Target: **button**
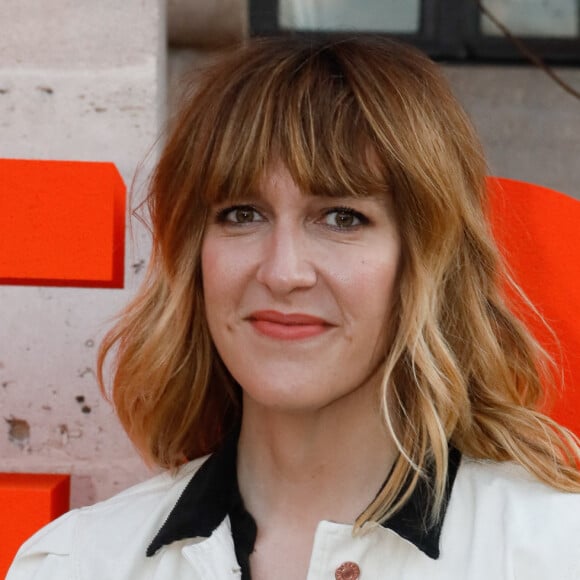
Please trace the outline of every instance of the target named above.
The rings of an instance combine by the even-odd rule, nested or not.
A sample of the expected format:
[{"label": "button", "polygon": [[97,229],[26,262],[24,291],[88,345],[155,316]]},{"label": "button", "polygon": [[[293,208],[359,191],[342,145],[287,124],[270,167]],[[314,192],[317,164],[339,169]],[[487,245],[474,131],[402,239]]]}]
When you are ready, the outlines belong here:
[{"label": "button", "polygon": [[344,562],[336,569],[335,574],[335,580],[358,580],[360,576],[360,568],[356,563],[352,562]]}]

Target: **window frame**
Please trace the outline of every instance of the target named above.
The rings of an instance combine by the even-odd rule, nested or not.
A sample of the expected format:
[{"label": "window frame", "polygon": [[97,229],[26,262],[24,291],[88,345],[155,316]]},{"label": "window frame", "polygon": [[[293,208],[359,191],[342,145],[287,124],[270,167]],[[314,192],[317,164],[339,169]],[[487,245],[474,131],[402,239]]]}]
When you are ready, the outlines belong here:
[{"label": "window frame", "polygon": [[[412,34],[390,33],[386,30],[384,34],[414,45],[436,60],[460,61],[488,63],[524,63],[529,61],[522,55],[512,41],[503,35],[493,36],[483,34],[480,25],[481,19],[485,18],[475,0],[420,0],[419,30]],[[578,35],[572,38],[523,36],[518,34],[513,34],[530,50],[546,62],[565,65],[580,64],[580,0],[575,0],[579,5]],[[291,35],[325,37],[337,34],[349,34],[349,31],[306,31],[281,29],[278,24],[278,8],[279,0],[248,0],[249,26],[251,36]],[[356,31],[355,34],[368,34],[363,31]],[[372,32],[374,35],[382,33]]]}]

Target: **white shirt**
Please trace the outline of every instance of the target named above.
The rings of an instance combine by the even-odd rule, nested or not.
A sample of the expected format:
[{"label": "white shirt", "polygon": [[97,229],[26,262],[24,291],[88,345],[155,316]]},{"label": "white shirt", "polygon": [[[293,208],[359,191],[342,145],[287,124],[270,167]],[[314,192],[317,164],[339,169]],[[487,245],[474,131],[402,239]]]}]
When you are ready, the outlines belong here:
[{"label": "white shirt", "polygon": [[[389,528],[377,526],[362,536],[352,537],[352,526],[325,521],[320,522],[316,531],[307,580],[335,580],[335,570],[344,562],[355,562],[360,569],[360,580],[394,579],[403,580],[580,580],[580,495],[559,492],[537,481],[516,465],[477,461],[462,457],[442,524],[438,558],[428,556],[414,544]],[[144,555],[187,486],[206,459],[199,459],[182,467],[175,478],[166,472],[99,504],[70,512],[40,531],[22,546],[7,576],[8,580],[232,580],[241,576],[234,549],[229,518],[225,517],[209,537],[184,538],[161,545],[150,558]]]}]

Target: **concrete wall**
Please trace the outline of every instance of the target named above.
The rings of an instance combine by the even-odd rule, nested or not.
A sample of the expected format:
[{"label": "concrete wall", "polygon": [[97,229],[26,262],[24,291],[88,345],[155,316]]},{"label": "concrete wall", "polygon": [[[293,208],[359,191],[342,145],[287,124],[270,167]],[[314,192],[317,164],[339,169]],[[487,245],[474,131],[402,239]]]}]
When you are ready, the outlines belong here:
[{"label": "concrete wall", "polygon": [[[212,59],[218,47],[245,35],[245,20],[240,0],[205,2],[169,1],[170,22],[190,22],[190,27],[171,26],[174,43],[189,43],[198,39],[197,48],[171,48],[166,75],[165,11],[162,0],[100,0],[96,2],[65,0],[1,0],[0,5],[0,157],[106,160],[116,162],[127,184],[157,138],[165,102],[174,103],[182,75]],[[96,347],[114,313],[126,302],[141,279],[149,248],[145,234],[136,223],[128,244],[125,291],[0,286],[0,470],[72,472],[72,506],[83,505],[108,496],[148,474],[106,405],[100,398],[94,375]],[[580,110],[578,101],[565,93],[541,72],[531,67],[445,66],[445,70],[460,99],[474,118],[489,156],[492,173],[537,182],[580,197]],[[580,68],[561,71],[568,81],[580,88]]]},{"label": "concrete wall", "polygon": [[[103,160],[115,162],[128,186],[139,163],[144,159],[157,137],[165,106],[166,44],[164,3],[160,0],[100,0],[96,2],[69,0],[2,0],[0,7],[0,157],[50,159]],[[126,290],[0,286],[0,471],[72,472],[72,506],[87,504],[107,496],[143,477],[147,473],[116,421],[109,406],[100,399],[94,374],[96,348],[112,316],[124,305],[141,278],[149,247],[145,233],[136,224],[133,234],[136,243],[127,243]]]},{"label": "concrete wall", "polygon": [[[495,67],[491,66],[446,66],[445,70],[455,92],[473,119],[483,142],[492,174],[532,182],[559,190],[580,199],[580,101],[562,89],[541,70],[530,66]],[[580,90],[580,67],[556,69],[557,73],[576,90]]]}]

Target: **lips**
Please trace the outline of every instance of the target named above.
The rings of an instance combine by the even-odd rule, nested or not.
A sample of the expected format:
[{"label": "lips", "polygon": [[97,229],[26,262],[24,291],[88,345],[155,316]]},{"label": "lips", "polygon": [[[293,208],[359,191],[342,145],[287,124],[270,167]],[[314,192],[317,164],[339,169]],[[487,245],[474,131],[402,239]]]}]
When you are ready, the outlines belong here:
[{"label": "lips", "polygon": [[257,332],[268,337],[283,340],[298,340],[313,337],[323,333],[333,326],[322,318],[302,313],[282,313],[277,311],[267,310],[254,312],[247,318]]}]

